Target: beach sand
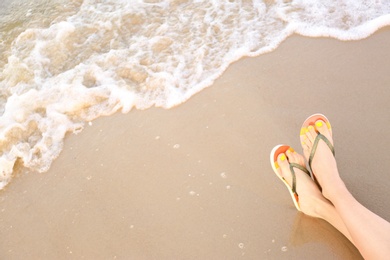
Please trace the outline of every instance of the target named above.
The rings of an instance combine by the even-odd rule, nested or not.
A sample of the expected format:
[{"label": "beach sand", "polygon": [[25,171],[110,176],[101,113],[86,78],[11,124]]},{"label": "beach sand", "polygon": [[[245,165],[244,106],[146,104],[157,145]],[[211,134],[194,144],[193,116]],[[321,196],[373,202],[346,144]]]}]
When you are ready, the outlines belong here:
[{"label": "beach sand", "polygon": [[390,174],[390,158],[386,149],[390,144],[388,125],[390,121],[390,74],[389,29],[385,28],[365,40],[346,42],[325,38],[290,37],[274,52],[254,58],[245,58],[233,64],[215,83],[180,106],[167,110],[156,108],[99,118],[77,135],[68,134],[63,151],[47,173],[33,173],[19,172],[8,186],[0,192],[0,259],[265,259],[360,259],[360,253],[346,238],[326,222],[297,212],[285,187],[274,174],[269,163],[269,153],[276,144],[287,143],[301,153],[299,138],[300,126],[306,117],[318,111],[328,116],[332,124],[335,142],[336,156],[342,177],[353,195],[367,207],[390,221]]}]

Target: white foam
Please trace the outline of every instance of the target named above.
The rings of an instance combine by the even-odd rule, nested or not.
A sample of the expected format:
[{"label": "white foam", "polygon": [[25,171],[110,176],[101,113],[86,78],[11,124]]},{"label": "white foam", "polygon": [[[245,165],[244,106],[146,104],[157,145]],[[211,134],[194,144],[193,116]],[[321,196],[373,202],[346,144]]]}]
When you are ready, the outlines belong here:
[{"label": "white foam", "polygon": [[321,36],[332,37],[342,40],[357,40],[367,37],[380,28],[389,24],[390,4],[388,1],[377,1],[373,0],[367,1],[356,1],[350,0],[334,1],[296,0],[291,1],[288,5],[282,4],[283,1],[279,0],[280,7],[279,14],[282,19],[295,27],[295,32],[306,36],[317,37]]},{"label": "white foam", "polygon": [[29,16],[32,26],[27,23],[25,28],[16,28],[0,32],[1,39],[13,36],[14,40],[1,40],[0,51],[5,59],[0,59],[0,111],[2,115],[0,119],[0,187],[9,181],[16,161],[20,160],[24,166],[37,171],[46,171],[62,149],[65,133],[81,131],[85,123],[103,115],[109,115],[119,110],[126,113],[133,108],[144,109],[153,106],[168,108],[180,104],[212,83],[234,61],[244,56],[254,56],[274,50],[285,38],[294,33],[315,37],[320,36],[329,36],[344,40],[360,39],[368,36],[379,28],[390,24],[390,1],[353,1],[349,0],[331,1],[298,0],[254,1],[174,1],[170,0],[150,1],[86,0],[72,12],[67,5],[65,14],[55,14],[47,10],[49,16],[54,18],[52,24],[43,23],[38,27],[39,21],[32,7]]}]

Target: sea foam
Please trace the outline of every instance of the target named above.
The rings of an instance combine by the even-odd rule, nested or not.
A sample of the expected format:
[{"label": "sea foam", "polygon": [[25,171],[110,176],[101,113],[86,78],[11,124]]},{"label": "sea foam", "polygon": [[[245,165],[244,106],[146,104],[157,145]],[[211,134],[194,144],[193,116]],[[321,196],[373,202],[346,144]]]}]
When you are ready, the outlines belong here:
[{"label": "sea foam", "polygon": [[[2,16],[0,51],[0,114],[0,188],[8,184],[17,161],[31,170],[42,172],[48,170],[52,162],[60,153],[66,132],[80,132],[85,123],[103,115],[109,115],[117,111],[128,112],[133,108],[144,109],[153,106],[168,108],[181,104],[193,95],[213,83],[231,63],[245,56],[256,56],[273,50],[292,33],[315,37],[334,37],[341,40],[355,40],[365,38],[380,28],[390,24],[390,1],[355,1],[349,0],[329,1],[299,0],[254,1],[158,0],[74,0],[64,2],[58,1],[52,6],[26,7],[25,13],[21,13],[20,8]],[[45,12],[45,19],[41,18],[41,12]]]}]

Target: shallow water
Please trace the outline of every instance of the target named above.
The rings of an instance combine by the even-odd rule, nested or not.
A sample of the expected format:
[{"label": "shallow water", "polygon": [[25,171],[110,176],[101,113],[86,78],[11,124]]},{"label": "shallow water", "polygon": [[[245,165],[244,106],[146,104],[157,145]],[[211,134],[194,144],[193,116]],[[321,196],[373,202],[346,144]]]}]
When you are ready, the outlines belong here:
[{"label": "shallow water", "polygon": [[367,37],[379,28],[390,24],[390,1],[301,1],[251,1],[247,0],[235,1],[140,0],[136,1],[115,0],[98,0],[46,1],[40,0],[28,3],[21,1],[6,1],[1,3],[0,22],[0,150],[0,187],[5,186],[10,180],[14,167],[17,162],[34,171],[47,171],[55,158],[59,155],[66,132],[80,132],[85,123],[103,115],[109,115],[117,111],[128,112],[133,108],[144,109],[153,106],[169,108],[184,102],[193,95],[213,83],[233,61],[245,56],[254,56],[274,50],[285,38],[294,33],[315,37],[322,36],[334,37],[343,40],[357,40]]}]

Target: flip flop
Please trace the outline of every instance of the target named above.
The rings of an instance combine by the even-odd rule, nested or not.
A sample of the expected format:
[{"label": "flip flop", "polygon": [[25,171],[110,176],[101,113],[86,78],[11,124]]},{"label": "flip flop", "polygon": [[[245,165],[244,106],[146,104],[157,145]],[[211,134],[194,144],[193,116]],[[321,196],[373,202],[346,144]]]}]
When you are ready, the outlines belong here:
[{"label": "flip flop", "polygon": [[294,151],[290,146],[284,145],[276,145],[272,150],[270,154],[270,160],[272,168],[281,181],[284,183],[289,191],[295,206],[299,212],[300,211],[301,211],[299,204],[299,197],[296,191],[296,177],[295,173],[294,168],[296,168],[304,172],[310,176],[310,172],[304,167],[303,166],[296,163],[289,163],[292,176],[292,187],[288,184],[286,180],[279,174],[278,170],[279,166],[277,162],[277,158],[279,154],[284,153],[288,150],[293,151]]},{"label": "flip flop", "polygon": [[[310,116],[304,121],[304,122],[301,128],[300,137],[301,143],[303,142],[303,138],[302,137],[305,133],[305,128],[306,130],[309,125],[315,126],[315,122],[319,120],[320,120],[324,121],[328,128],[330,132],[331,137],[332,135],[332,129],[330,123],[328,119],[325,115],[321,114],[314,114]],[[334,147],[327,137],[318,132],[317,131],[317,135],[314,141],[312,149],[309,158],[308,163],[310,171],[313,173],[313,177],[315,178],[311,165],[318,145],[318,141],[322,140],[327,144],[333,155],[334,156],[335,156],[335,152]]]}]

